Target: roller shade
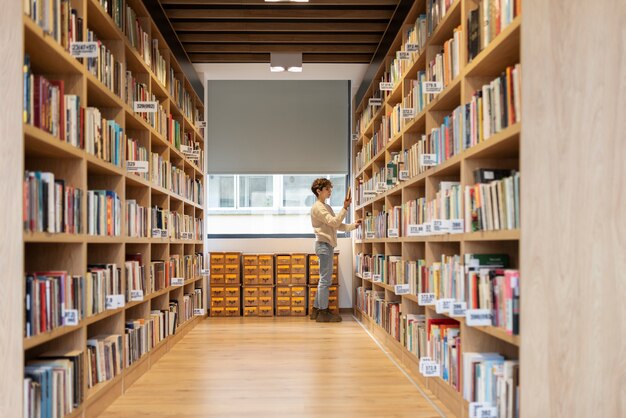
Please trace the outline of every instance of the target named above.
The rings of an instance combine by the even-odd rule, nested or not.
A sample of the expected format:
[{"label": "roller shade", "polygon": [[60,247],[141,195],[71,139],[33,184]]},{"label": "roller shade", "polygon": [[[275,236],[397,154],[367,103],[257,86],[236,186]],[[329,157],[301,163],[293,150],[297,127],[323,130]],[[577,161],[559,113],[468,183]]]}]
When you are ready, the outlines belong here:
[{"label": "roller shade", "polygon": [[350,111],[349,81],[341,80],[288,81],[246,80],[215,80],[207,82],[208,174],[347,174],[348,162]]}]

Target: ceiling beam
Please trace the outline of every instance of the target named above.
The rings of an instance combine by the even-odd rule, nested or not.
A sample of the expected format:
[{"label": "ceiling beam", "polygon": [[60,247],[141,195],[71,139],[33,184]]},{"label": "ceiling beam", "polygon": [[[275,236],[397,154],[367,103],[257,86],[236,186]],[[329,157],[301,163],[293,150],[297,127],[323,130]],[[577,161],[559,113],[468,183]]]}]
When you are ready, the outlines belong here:
[{"label": "ceiling beam", "polygon": [[222,53],[226,52],[241,53],[253,53],[258,52],[262,53],[275,52],[291,52],[314,53],[362,53],[373,54],[376,49],[376,45],[358,44],[185,44],[184,47],[188,54],[203,53]]},{"label": "ceiling beam", "polygon": [[174,30],[178,32],[192,31],[205,32],[218,32],[222,31],[243,32],[281,32],[285,31],[292,32],[375,32],[383,33],[388,25],[384,23],[356,22],[245,22],[229,21],[227,22],[173,22]]},{"label": "ceiling beam", "polygon": [[[286,2],[282,3],[278,2],[267,3],[262,0],[160,0],[161,4],[165,6],[170,5],[200,5],[204,6],[215,5],[266,5],[271,4],[272,7],[293,6],[294,2]],[[344,6],[346,5],[351,6],[396,6],[400,0],[313,0],[315,3],[302,3],[302,5],[312,4],[319,5]]]},{"label": "ceiling beam", "polygon": [[236,43],[340,43],[365,44],[378,44],[381,38],[380,35],[369,33],[360,34],[348,33],[256,33],[252,34],[248,33],[181,33],[179,36],[181,42],[188,44],[193,43],[225,43],[229,42]]},{"label": "ceiling beam", "polygon": [[279,19],[308,20],[321,19],[330,20],[334,19],[353,20],[366,19],[387,21],[392,17],[393,10],[362,10],[353,9],[349,10],[341,9],[321,9],[307,9],[268,9],[166,9],[166,14],[170,20],[181,19],[234,19],[238,20],[257,19]]},{"label": "ceiling beam", "polygon": [[[193,63],[266,63],[269,65],[270,55],[268,52],[263,54],[190,54],[190,58]],[[303,63],[369,63],[371,58],[371,54],[309,54],[305,53],[303,56]]]}]

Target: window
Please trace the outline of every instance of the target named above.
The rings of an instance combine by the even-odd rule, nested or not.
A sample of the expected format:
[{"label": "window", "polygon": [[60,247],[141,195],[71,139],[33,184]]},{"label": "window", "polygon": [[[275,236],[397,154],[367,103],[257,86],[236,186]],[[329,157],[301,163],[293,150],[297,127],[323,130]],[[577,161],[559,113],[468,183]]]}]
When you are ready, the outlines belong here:
[{"label": "window", "polygon": [[329,203],[337,213],[343,204],[346,188],[347,177],[343,175],[209,175],[208,188],[208,207],[207,230],[210,235],[271,234],[312,234],[310,220],[310,208],[316,200],[310,188],[313,181],[320,177],[329,178],[333,184],[333,191]]}]

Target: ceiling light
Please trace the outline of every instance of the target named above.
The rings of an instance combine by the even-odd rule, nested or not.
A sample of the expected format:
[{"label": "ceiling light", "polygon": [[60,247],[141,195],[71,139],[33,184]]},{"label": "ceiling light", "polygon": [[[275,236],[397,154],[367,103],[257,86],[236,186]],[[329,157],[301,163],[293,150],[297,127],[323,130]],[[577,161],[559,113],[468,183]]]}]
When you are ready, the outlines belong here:
[{"label": "ceiling light", "polygon": [[280,72],[286,69],[290,72],[302,72],[302,53],[276,53],[272,52],[271,54],[270,71],[275,72]]}]

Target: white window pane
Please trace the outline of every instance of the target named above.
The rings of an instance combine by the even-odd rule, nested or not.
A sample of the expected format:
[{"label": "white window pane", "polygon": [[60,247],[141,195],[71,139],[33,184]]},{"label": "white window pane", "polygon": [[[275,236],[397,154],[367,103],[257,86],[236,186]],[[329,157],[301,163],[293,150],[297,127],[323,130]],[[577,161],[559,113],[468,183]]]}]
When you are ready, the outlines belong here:
[{"label": "white window pane", "polygon": [[234,176],[214,175],[210,175],[208,185],[209,188],[208,193],[208,208],[235,208],[235,203],[234,197],[235,191],[235,184]]},{"label": "white window pane", "polygon": [[239,176],[239,207],[244,208],[264,208],[273,207],[273,176]]},{"label": "white window pane", "polygon": [[320,176],[291,175],[283,175],[283,207],[291,207],[298,208],[296,207],[308,208],[312,206],[315,201],[315,196],[310,189],[313,181]]},{"label": "white window pane", "polygon": [[345,174],[340,176],[330,176],[330,180],[333,185],[333,189],[329,204],[334,208],[342,207],[346,193],[346,178]]}]

